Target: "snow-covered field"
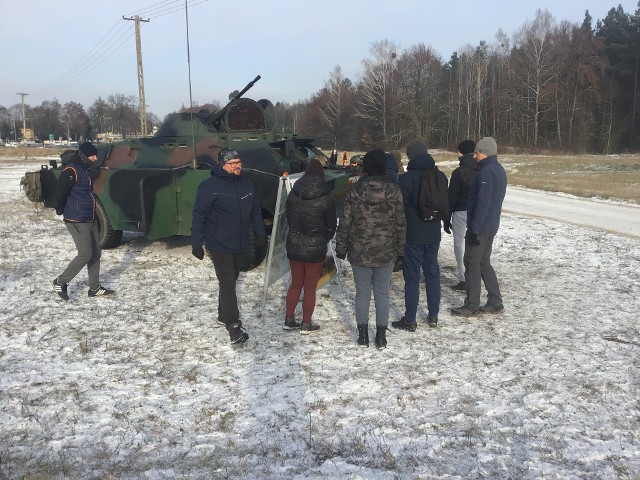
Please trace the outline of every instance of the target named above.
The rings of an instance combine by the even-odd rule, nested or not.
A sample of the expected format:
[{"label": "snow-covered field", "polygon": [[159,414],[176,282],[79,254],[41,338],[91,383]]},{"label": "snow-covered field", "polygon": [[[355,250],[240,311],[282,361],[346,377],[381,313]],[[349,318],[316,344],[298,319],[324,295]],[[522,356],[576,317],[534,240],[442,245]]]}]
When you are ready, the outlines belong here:
[{"label": "snow-covered field", "polygon": [[[118,291],[115,299],[87,299],[86,270],[70,285],[71,300],[65,304],[52,292],[51,281],[75,254],[70,237],[51,209],[37,209],[19,191],[19,177],[34,166],[6,160],[0,162],[0,478],[55,478],[434,479],[639,479],[640,471],[640,239],[544,219],[505,213],[492,255],[505,300],[506,314],[469,321],[449,316],[448,308],[461,304],[462,295],[444,287],[438,329],[427,328],[424,301],[417,333],[390,331],[386,351],[356,346],[352,279],[349,269],[343,279],[348,295],[344,300],[335,279],[321,290],[314,318],[323,327],[318,335],[305,336],[281,330],[284,315],[283,284],[271,289],[266,309],[261,311],[264,266],[241,276],[238,286],[242,318],[251,338],[244,348],[230,347],[225,329],[215,326],[217,292],[212,264],[192,258],[187,238],[153,242],[128,234],[122,247],[102,252],[102,282]],[[444,236],[440,257],[443,286],[455,283],[451,237]],[[403,283],[401,273],[395,273],[392,288],[392,320],[403,314]]]}]

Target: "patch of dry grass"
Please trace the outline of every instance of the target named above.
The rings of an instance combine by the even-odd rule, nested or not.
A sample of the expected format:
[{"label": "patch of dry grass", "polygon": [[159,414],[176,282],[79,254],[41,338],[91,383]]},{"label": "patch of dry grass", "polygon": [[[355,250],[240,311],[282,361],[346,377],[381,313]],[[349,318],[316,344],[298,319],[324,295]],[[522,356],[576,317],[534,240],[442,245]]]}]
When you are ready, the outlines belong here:
[{"label": "patch of dry grass", "polygon": [[[640,154],[616,155],[523,155],[506,154],[498,157],[507,171],[509,185],[554,192],[562,192],[588,198],[596,197],[640,203]],[[433,155],[437,163],[446,162],[441,169],[449,175],[457,163],[454,154],[443,152]]]},{"label": "patch of dry grass", "polygon": [[[563,155],[503,154],[498,156],[507,172],[509,185],[553,192],[562,192],[586,198],[599,198],[640,203],[640,154],[610,155]],[[4,160],[12,161],[16,158],[24,159],[27,163],[42,164],[42,157],[58,156],[65,150],[60,148],[21,148],[0,147],[0,162]],[[432,151],[431,154],[437,162],[439,168],[449,176],[458,163],[455,153],[443,151]],[[403,154],[403,163],[407,164],[407,156]]]}]

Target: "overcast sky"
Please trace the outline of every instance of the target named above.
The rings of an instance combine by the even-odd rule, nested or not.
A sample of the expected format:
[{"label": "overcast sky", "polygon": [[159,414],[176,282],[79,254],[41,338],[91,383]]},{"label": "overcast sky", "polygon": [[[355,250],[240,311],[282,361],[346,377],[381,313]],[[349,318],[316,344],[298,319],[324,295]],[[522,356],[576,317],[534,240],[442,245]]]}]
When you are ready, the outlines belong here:
[{"label": "overcast sky", "polygon": [[[263,77],[246,96],[289,102],[306,99],[323,86],[335,66],[340,65],[344,75],[356,81],[373,42],[387,39],[399,45],[401,50],[419,43],[431,46],[445,61],[467,44],[475,46],[482,40],[492,43],[496,32],[501,29],[510,37],[528,20],[533,19],[537,8],[547,8],[558,22],[565,20],[580,24],[587,9],[595,21],[605,17],[609,9],[621,4],[626,12],[633,13],[638,7],[638,0],[489,0],[482,2],[467,0],[350,0],[313,2],[288,0],[226,0],[190,0],[188,9],[193,101],[202,104],[215,100],[225,104],[230,91],[242,88],[258,74]],[[115,93],[138,97],[134,22],[122,18],[138,14],[149,21],[141,27],[144,80],[147,110],[161,116],[189,104],[188,65],[184,0],[110,0],[105,2],[28,0],[3,2],[0,14],[0,43],[3,72],[0,76],[0,105],[9,107],[20,102],[19,92],[29,93],[24,102],[34,107],[55,97],[62,103],[75,100],[88,108],[100,95],[104,99]]]}]

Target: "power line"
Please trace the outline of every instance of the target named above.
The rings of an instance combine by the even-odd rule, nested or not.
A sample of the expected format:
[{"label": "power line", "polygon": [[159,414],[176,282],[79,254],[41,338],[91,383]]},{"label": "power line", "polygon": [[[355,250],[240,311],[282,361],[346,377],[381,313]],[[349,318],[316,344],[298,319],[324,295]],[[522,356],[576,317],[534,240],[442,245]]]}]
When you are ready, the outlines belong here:
[{"label": "power line", "polygon": [[[171,7],[171,9],[161,10],[163,11],[158,12],[154,15],[150,16],[150,18],[156,18],[173,13],[180,11],[184,9],[184,3],[183,5],[175,6],[176,7]],[[188,0],[187,5],[193,7],[205,2],[209,0],[199,0],[201,1],[194,0]],[[197,3],[193,3],[196,2],[197,1]]]},{"label": "power line", "polygon": [[[134,26],[122,19],[113,25],[101,39],[79,60],[59,77],[44,87],[33,92],[35,94],[54,89],[61,89],[83,79],[86,75],[94,70],[123,46],[135,33]],[[132,13],[133,16],[144,14],[150,18],[155,18],[177,12],[184,8],[183,0],[163,0],[144,8],[139,12]],[[209,0],[185,0],[188,5],[198,5]]]},{"label": "power line", "polygon": [[[68,70],[62,75],[46,86],[34,93],[39,93],[57,86],[59,88],[67,86],[75,80],[78,75],[85,74],[92,69],[91,67],[102,58],[106,59],[105,55],[108,57],[118,49],[112,46],[119,41],[118,48],[122,45],[121,38],[128,33],[122,29],[133,31],[133,26],[120,21],[115,23],[108,32],[79,60]],[[119,25],[119,28],[114,31]]]},{"label": "power line", "polygon": [[[95,55],[92,61],[82,66],[81,72],[83,76],[87,75],[107,60],[110,56],[121,48],[134,34],[135,30],[133,25],[129,25],[128,30],[121,35],[117,40],[120,40],[118,44],[111,45],[110,49],[106,51],[101,55]],[[77,74],[72,75],[67,75],[67,79],[59,84],[59,88],[63,88],[72,84],[78,80]],[[129,34],[125,37],[124,37],[127,33]]]}]

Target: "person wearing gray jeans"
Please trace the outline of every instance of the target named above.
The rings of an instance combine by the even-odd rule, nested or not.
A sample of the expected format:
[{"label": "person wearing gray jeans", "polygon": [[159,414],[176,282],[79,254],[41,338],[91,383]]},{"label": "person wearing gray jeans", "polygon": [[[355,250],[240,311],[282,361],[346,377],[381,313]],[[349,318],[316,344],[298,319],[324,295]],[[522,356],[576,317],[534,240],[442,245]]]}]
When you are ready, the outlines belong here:
[{"label": "person wearing gray jeans", "polygon": [[98,227],[95,212],[96,200],[93,190],[92,180],[87,172],[97,159],[97,148],[87,141],[79,146],[72,159],[65,167],[58,178],[55,194],[56,204],[56,214],[63,215],[65,224],[75,244],[77,251],[77,255],[69,264],[62,274],[53,280],[54,291],[65,301],[69,300],[68,291],[68,285],[86,264],[88,270],[89,284],[88,297],[96,297],[112,295],[114,291],[100,285],[99,277],[101,252]]},{"label": "person wearing gray jeans", "polygon": [[369,347],[369,336],[368,331],[370,298],[373,290],[376,309],[376,348],[383,349],[387,347],[386,333],[389,316],[389,294],[393,265],[403,256],[406,239],[406,224],[401,192],[399,186],[390,182],[385,173],[386,153],[378,148],[366,153],[363,159],[363,176],[350,189],[344,201],[336,234],[336,257],[342,259],[347,257],[352,267],[356,291],[355,309],[358,332],[358,346]]},{"label": "person wearing gray jeans", "polygon": [[393,271],[393,265],[389,266],[369,267],[360,265],[352,264],[353,277],[356,290],[355,304],[356,324],[368,324],[369,318],[369,309],[372,290],[374,294],[376,326],[387,328],[388,324],[390,305],[390,294],[389,294],[391,279]]}]

